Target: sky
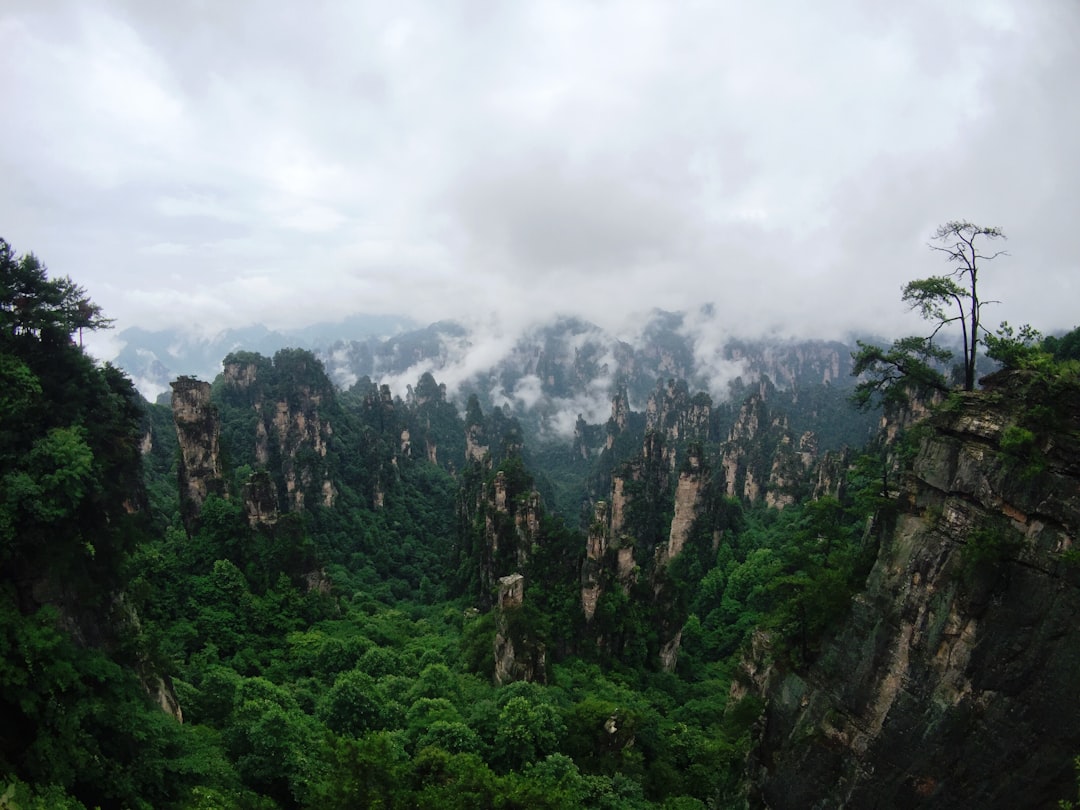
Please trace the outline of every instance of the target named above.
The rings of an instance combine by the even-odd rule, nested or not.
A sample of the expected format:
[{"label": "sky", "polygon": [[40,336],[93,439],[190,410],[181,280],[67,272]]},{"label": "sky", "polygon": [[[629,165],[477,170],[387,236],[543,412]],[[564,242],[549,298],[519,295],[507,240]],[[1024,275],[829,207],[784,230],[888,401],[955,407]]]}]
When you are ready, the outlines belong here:
[{"label": "sky", "polygon": [[555,313],[575,314],[616,332],[652,308],[693,311],[710,302],[713,322],[736,335],[772,334],[832,338],[854,331],[893,336],[919,330],[899,299],[903,283],[949,269],[926,244],[936,225],[959,218],[1005,230],[1008,252],[981,271],[982,296],[1002,301],[984,317],[1052,331],[1077,326],[1080,270],[1080,5],[1073,0],[959,0],[950,3],[765,0],[756,3],[605,0],[374,2],[6,0],[0,8],[0,96],[6,121],[0,129],[0,236],[86,287],[117,329],[182,327],[202,334],[258,322],[282,330],[361,312],[403,314],[420,323],[459,318],[517,331]]}]

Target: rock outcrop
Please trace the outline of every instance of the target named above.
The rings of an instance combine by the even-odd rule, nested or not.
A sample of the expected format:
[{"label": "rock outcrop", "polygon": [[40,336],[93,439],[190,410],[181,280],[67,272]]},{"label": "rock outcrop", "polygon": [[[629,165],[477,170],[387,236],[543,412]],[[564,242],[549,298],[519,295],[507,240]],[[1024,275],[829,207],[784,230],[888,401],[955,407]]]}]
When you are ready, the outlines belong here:
[{"label": "rock outcrop", "polygon": [[249,479],[244,485],[243,498],[249,525],[253,527],[261,525],[274,525],[278,519],[277,499],[273,481],[269,474],[265,471],[257,471],[251,475]]},{"label": "rock outcrop", "polygon": [[611,520],[609,503],[602,501],[595,504],[593,520],[588,528],[586,544],[586,555],[582,569],[582,582],[581,599],[584,614],[587,622],[591,622],[595,614],[598,601],[602,591],[604,561],[608,546],[609,525]]},{"label": "rock outcrop", "polygon": [[[279,353],[273,365],[259,355],[237,354],[228,356],[223,365],[224,396],[231,405],[252,408],[256,415],[252,438],[255,464],[263,468],[276,467],[272,472],[279,477],[286,510],[299,511],[316,504],[332,507],[337,495],[336,487],[330,479],[325,461],[329,439],[334,435],[331,423],[320,411],[324,398],[333,396],[332,388],[320,369],[315,373],[308,367],[318,365],[314,357],[302,352]],[[259,509],[260,514],[268,515],[272,512],[265,502]],[[275,385],[278,380],[284,381],[284,385]]]},{"label": "rock outcrop", "polygon": [[[1080,750],[1080,702],[1076,698],[1076,674],[1080,669],[1080,574],[1072,552],[1080,527],[1080,397],[1041,404],[1030,401],[1022,374],[999,376],[985,392],[964,394],[934,415],[901,495],[863,593],[854,600],[850,618],[808,672],[796,673],[750,661],[740,687],[758,690],[767,700],[758,742],[751,755],[751,806],[775,808],[879,807],[980,808],[1050,807],[1076,793],[1073,759]],[[1035,406],[1054,413],[1055,429],[1039,434],[1020,427]],[[1024,440],[1024,453],[1016,453],[1017,436]],[[758,656],[763,657],[766,644],[759,639]]]},{"label": "rock outcrop", "polygon": [[516,573],[499,578],[498,583],[498,594],[495,612],[496,632],[494,642],[494,681],[499,685],[521,680],[542,683],[546,683],[546,651],[543,644],[530,636],[520,619],[525,597],[525,580],[521,574]]},{"label": "rock outcrop", "polygon": [[[539,494],[521,474],[509,474],[504,470],[498,470],[488,484],[481,489],[475,511],[483,517],[483,545],[481,578],[486,588],[492,587],[509,571],[520,570],[527,565],[531,550],[539,535],[541,509]],[[516,472],[521,468],[515,464],[511,469]]]},{"label": "rock outcrop", "polygon": [[609,498],[596,504],[587,535],[585,557],[581,570],[581,602],[588,630],[599,647],[613,643],[595,621],[598,606],[605,594],[615,589],[635,601],[650,617],[657,634],[657,663],[668,672],[675,668],[685,611],[676,608],[676,589],[665,568],[684,551],[696,521],[704,514],[709,475],[703,461],[701,445],[692,442],[686,446],[686,459],[677,477],[672,473],[664,434],[655,430],[646,434],[641,454],[623,465],[612,474]]},{"label": "rock outcrop", "polygon": [[664,436],[665,458],[671,470],[675,469],[677,448],[684,441],[706,441],[709,437],[711,410],[711,400],[707,394],[699,393],[691,397],[686,381],[669,379],[666,384],[660,384],[650,397],[646,409],[646,432],[657,432]]},{"label": "rock outcrop", "polygon": [[704,470],[700,446],[694,446],[688,455],[686,467],[679,475],[675,490],[673,515],[667,545],[662,550],[661,563],[667,564],[681,553],[690,535],[691,529],[703,510],[702,502],[708,483]]},{"label": "rock outcrop", "polygon": [[782,388],[795,389],[821,383],[833,383],[847,377],[851,367],[851,348],[841,343],[820,341],[758,342],[733,341],[726,346],[725,355],[729,360],[743,362],[748,371],[766,375]]},{"label": "rock outcrop", "polygon": [[467,463],[475,463],[482,464],[490,462],[489,456],[490,446],[486,439],[484,416],[481,411],[478,401],[474,394],[469,400],[466,411],[465,430],[465,458]]},{"label": "rock outcrop", "polygon": [[820,462],[817,438],[813,432],[805,431],[800,435],[792,431],[786,413],[769,408],[768,401],[776,389],[764,378],[740,406],[722,450],[720,461],[726,494],[749,503],[764,502],[767,506],[782,509],[804,499],[812,491],[811,483],[817,475],[816,468]]},{"label": "rock outcrop", "polygon": [[778,509],[782,509],[799,501],[805,493],[810,475],[810,471],[817,461],[817,444],[813,433],[807,431],[799,438],[797,448],[791,434],[783,433],[774,453],[765,495],[765,505]]},{"label": "rock outcrop", "polygon": [[171,404],[180,452],[178,466],[181,513],[187,530],[191,532],[206,499],[211,494],[224,494],[225,486],[222,476],[219,441],[220,437],[220,422],[216,408],[211,402],[211,384],[188,377],[182,377],[171,384],[172,390]]}]

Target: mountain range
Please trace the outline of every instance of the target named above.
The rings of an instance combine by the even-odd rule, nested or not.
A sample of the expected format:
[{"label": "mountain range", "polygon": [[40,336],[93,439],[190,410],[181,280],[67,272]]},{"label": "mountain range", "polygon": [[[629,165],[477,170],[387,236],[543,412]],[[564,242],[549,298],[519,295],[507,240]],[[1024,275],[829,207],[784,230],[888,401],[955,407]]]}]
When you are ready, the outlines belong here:
[{"label": "mountain range", "polygon": [[[506,406],[531,434],[543,440],[570,440],[578,417],[593,425],[606,421],[615,392],[625,388],[631,407],[642,408],[659,380],[685,380],[692,389],[707,392],[717,403],[730,400],[734,389],[765,376],[782,391],[794,392],[826,385],[842,393],[852,387],[850,356],[856,342],[734,337],[707,312],[678,313],[655,310],[642,320],[633,334],[619,336],[578,318],[559,317],[516,334],[445,320],[420,328],[402,316],[356,316],[340,323],[317,324],[298,331],[274,331],[260,325],[228,330],[210,338],[193,337],[176,330],[151,331],[132,327],[118,334],[124,345],[112,362],[127,371],[144,396],[153,400],[168,389],[168,383],[182,375],[211,380],[221,371],[223,357],[237,349],[270,355],[283,347],[309,349],[321,360],[333,384],[344,390],[365,379],[389,387],[392,394],[406,398],[421,375],[428,372],[446,386],[448,398],[461,406],[474,394],[483,407]],[[844,438],[852,444],[863,440],[866,434]]]}]

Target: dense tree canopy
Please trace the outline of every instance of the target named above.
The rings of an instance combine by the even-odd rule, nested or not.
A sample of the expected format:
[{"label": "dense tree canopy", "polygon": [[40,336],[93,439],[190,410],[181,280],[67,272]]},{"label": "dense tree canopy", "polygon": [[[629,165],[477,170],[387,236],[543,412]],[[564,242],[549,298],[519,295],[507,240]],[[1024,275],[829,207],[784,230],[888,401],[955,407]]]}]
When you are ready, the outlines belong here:
[{"label": "dense tree canopy", "polygon": [[[505,411],[470,400],[463,418],[431,375],[420,377],[407,402],[364,379],[344,393],[335,390],[315,356],[287,349],[270,358],[237,351],[225,363],[251,371],[241,386],[219,377],[210,390],[221,428],[222,487],[203,501],[198,521],[184,526],[177,489],[177,439],[169,409],[142,402],[121,371],[94,363],[78,346],[78,330],[108,325],[98,309],[70,279],[52,280],[33,256],[18,257],[2,242],[0,364],[0,803],[67,808],[511,808],[703,808],[736,802],[750,733],[762,705],[753,697],[729,703],[732,669],[757,628],[771,633],[780,664],[802,671],[811,664],[830,626],[844,613],[865,561],[856,537],[869,509],[857,490],[778,511],[728,495],[717,476],[706,485],[682,552],[666,567],[654,568],[668,541],[678,477],[692,449],[703,473],[714,466],[736,406],[727,406],[694,440],[646,434],[644,415],[632,413],[599,458],[587,458],[556,448],[529,455],[520,425]],[[575,507],[607,496],[613,471],[625,477],[632,581],[608,577],[592,623],[586,623],[580,596],[586,535],[551,511],[546,493],[560,490]],[[543,648],[543,683],[493,683],[495,583],[506,566],[525,576],[525,604],[501,625],[514,639]],[[254,484],[265,484],[277,513],[267,522],[251,521],[243,499]],[[672,672],[659,666],[660,633],[682,632],[682,651]],[[319,451],[300,442],[302,427],[319,423]],[[160,710],[178,698],[185,723]],[[491,494],[497,478],[505,501],[497,507]],[[754,463],[767,470],[770,460],[760,446]],[[698,395],[691,404],[707,412],[709,399]]]}]

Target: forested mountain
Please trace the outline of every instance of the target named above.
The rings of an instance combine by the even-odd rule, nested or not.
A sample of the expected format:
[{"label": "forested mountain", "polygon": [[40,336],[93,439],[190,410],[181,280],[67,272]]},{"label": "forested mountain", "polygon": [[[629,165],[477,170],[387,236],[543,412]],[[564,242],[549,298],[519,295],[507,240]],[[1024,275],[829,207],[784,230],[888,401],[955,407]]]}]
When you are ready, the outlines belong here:
[{"label": "forested mountain", "polygon": [[896,496],[877,514],[885,537],[863,593],[814,664],[804,671],[759,666],[771,641],[763,639],[745,666],[743,684],[765,700],[763,732],[750,763],[760,769],[755,780],[760,803],[774,808],[818,806],[1050,807],[1075,789],[1073,760],[1080,742],[1080,705],[1074,687],[1080,651],[1074,620],[1080,608],[1080,576],[1074,544],[1080,524],[1080,393],[1075,362],[1069,374],[1031,368],[999,373],[984,380],[983,391],[958,395],[932,415],[921,431],[917,452]]},{"label": "forested mountain", "polygon": [[[564,440],[571,435],[578,414],[593,423],[602,421],[616,392],[623,389],[636,409],[642,408],[659,380],[677,379],[722,401],[729,400],[731,384],[752,384],[764,374],[780,392],[817,398],[792,414],[797,421],[805,411],[824,446],[830,448],[867,441],[870,421],[856,419],[852,426],[842,419],[826,425],[825,412],[835,411],[853,385],[850,374],[853,345],[833,341],[723,338],[729,328],[709,317],[656,311],[643,318],[632,336],[618,337],[577,318],[558,318],[511,339],[443,321],[421,329],[404,329],[404,320],[361,318],[344,325],[324,324],[302,333],[279,333],[260,326],[228,331],[202,341],[174,330],[157,332],[129,329],[119,335],[125,346],[114,361],[137,381],[146,396],[154,400],[180,374],[212,380],[221,370],[221,359],[234,350],[256,351],[271,356],[281,348],[308,348],[321,360],[335,386],[346,389],[362,378],[389,385],[393,393],[406,398],[409,387],[427,372],[449,386],[452,398],[461,409],[473,393],[484,408],[508,406],[535,440]],[[365,329],[373,331],[364,337],[347,337]]]},{"label": "forested mountain", "polygon": [[[0,680],[0,803],[21,807],[310,808],[688,808],[763,806],[1014,806],[1063,800],[1075,792],[1071,761],[1080,744],[1069,679],[1080,649],[1072,622],[1080,582],[1075,575],[1078,373],[1068,339],[997,353],[1012,367],[981,390],[944,398],[927,421],[900,431],[926,403],[912,402],[879,432],[848,403],[850,358],[838,344],[727,344],[719,358],[734,368],[719,396],[675,315],[657,315],[648,340],[621,348],[587,324],[565,321],[522,342],[499,367],[476,378],[464,403],[416,360],[445,350],[448,325],[379,345],[417,375],[400,395],[352,343],[335,348],[336,378],[317,354],[295,347],[264,355],[241,346],[225,355],[214,379],[172,379],[169,406],[142,401],[123,372],[91,362],[78,345],[79,330],[106,325],[86,293],[3,245],[0,459],[4,631]],[[571,407],[602,394],[606,412]]]}]

